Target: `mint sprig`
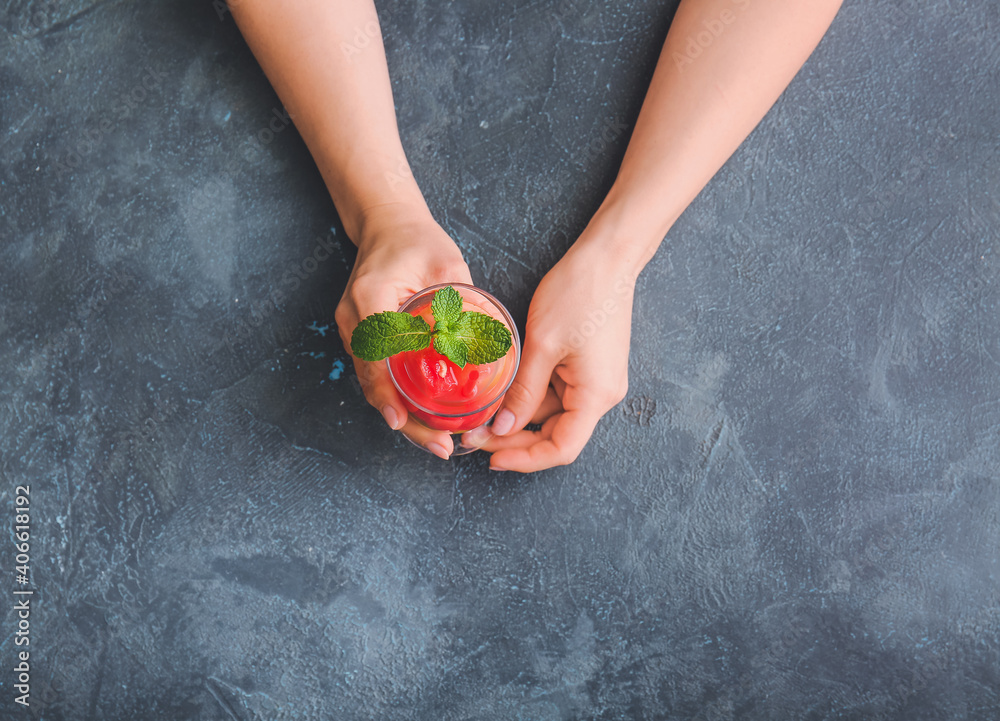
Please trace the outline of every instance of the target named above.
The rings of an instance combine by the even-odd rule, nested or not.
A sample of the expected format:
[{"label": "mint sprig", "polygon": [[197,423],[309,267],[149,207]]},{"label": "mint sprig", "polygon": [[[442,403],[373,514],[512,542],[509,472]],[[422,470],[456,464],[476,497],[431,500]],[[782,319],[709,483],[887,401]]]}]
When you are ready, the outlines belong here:
[{"label": "mint sprig", "polygon": [[512,344],[512,335],[504,324],[488,315],[475,311],[464,311],[461,295],[451,285],[437,290],[430,305],[435,322],[433,328],[421,317],[395,311],[387,311],[366,316],[353,331],[351,342],[352,353],[363,361],[379,361],[402,352],[426,349],[433,342],[436,350],[461,368],[470,362],[477,365],[492,362],[504,356]]},{"label": "mint sprig", "polygon": [[449,332],[462,315],[463,301],[461,296],[451,285],[436,291],[431,304],[433,316],[435,320],[435,328],[445,332]]},{"label": "mint sprig", "polygon": [[431,328],[422,317],[391,311],[371,315],[362,320],[352,334],[352,351],[358,358],[368,361],[378,361],[401,352],[426,349],[430,341]]}]

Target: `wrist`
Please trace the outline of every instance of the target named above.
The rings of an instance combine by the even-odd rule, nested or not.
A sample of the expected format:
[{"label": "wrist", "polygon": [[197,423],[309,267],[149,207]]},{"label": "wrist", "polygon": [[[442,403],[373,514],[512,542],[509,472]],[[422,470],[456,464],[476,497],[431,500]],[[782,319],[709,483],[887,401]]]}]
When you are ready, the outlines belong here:
[{"label": "wrist", "polygon": [[373,262],[376,267],[380,264],[407,269],[407,273],[418,273],[444,281],[471,282],[461,250],[454,241],[433,218],[426,206],[419,207],[395,204],[371,207],[363,216],[357,244],[359,250],[358,264],[368,266]]},{"label": "wrist", "polygon": [[358,246],[379,227],[430,218],[430,212],[422,193],[400,147],[397,152],[387,151],[356,152],[349,161],[333,162],[336,155],[321,148],[313,153],[347,235]]},{"label": "wrist", "polygon": [[437,224],[422,197],[417,200],[397,200],[369,205],[357,213],[354,217],[355,234],[351,237],[359,249],[368,248],[374,245],[394,239],[402,239],[414,235],[422,228]]},{"label": "wrist", "polygon": [[655,254],[673,221],[663,222],[645,213],[626,200],[621,200],[612,192],[607,197],[573,246],[589,254],[617,277],[630,277],[633,281]]}]

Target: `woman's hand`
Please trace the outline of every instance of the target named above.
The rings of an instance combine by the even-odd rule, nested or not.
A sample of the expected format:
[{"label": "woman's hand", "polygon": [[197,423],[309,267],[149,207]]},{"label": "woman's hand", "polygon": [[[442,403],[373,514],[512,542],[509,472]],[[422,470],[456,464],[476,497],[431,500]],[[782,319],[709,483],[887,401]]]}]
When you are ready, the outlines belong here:
[{"label": "woman's hand", "polygon": [[[625,395],[632,291],[636,274],[652,256],[675,220],[766,113],[819,41],[841,4],[841,0],[817,0],[807,3],[784,0],[683,0],[675,15],[613,187],[580,239],[543,280],[533,299],[528,318],[522,366],[493,424],[493,437],[486,428],[473,431],[462,442],[492,450],[492,467],[531,472],[575,459],[601,416]],[[540,432],[518,431],[529,421],[544,422]],[[702,35],[713,35],[710,44],[700,44]]]},{"label": "woman's hand", "polygon": [[[399,309],[400,304],[416,292],[431,285],[448,282],[471,283],[471,275],[459,248],[427,212],[392,206],[379,206],[365,213],[358,234],[358,256],[335,315],[339,334],[349,353],[352,332],[362,318],[377,312]],[[455,450],[448,432],[430,430],[411,420],[390,378],[385,362],[367,362],[354,359],[357,376],[368,402],[378,410],[391,428],[402,431],[439,457],[446,458]]]},{"label": "woman's hand", "polygon": [[[358,258],[335,316],[341,338],[349,350],[352,331],[363,317],[376,312],[398,309],[400,302],[424,287],[441,282],[470,282],[470,273],[457,246],[432,218],[407,162],[398,131],[391,86],[376,10],[372,0],[297,0],[293,3],[275,3],[268,0],[241,0],[230,5],[234,18],[304,139],[326,183],[348,237],[359,247]],[[407,412],[389,378],[385,364],[354,361],[357,375],[368,401],[380,411],[391,428],[400,429],[442,458],[454,450],[448,433],[434,432],[407,420]],[[364,52],[348,53],[343,48],[352,48],[362,28],[366,39]]]},{"label": "woman's hand", "polygon": [[[623,399],[626,395],[632,306],[635,273],[606,259],[604,250],[586,232],[542,280],[533,296],[528,315],[521,365],[491,428],[480,428],[467,434],[463,442],[493,452],[490,463],[492,469],[530,472],[573,462],[586,444],[600,418]],[[542,423],[539,431],[520,430],[528,423]]]}]

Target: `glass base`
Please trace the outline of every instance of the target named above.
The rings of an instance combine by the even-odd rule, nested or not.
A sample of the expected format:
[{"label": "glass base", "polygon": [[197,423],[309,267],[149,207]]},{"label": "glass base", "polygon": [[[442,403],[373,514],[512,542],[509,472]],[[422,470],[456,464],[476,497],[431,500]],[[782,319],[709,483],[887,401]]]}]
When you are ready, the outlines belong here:
[{"label": "glass base", "polygon": [[[461,444],[464,433],[454,433],[449,435],[452,440],[454,450],[451,455],[451,457],[469,454],[480,449],[478,447],[465,446]],[[401,432],[404,437],[413,445],[426,452],[435,455],[421,444],[408,436],[405,432]]]}]

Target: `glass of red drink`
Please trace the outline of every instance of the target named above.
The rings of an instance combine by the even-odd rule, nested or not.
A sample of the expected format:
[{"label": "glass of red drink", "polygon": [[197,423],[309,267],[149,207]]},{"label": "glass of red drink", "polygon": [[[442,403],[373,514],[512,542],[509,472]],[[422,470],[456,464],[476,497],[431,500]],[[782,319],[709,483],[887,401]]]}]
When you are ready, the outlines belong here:
[{"label": "glass of red drink", "polygon": [[401,305],[399,311],[423,317],[432,327],[435,323],[430,305],[436,291],[450,285],[460,294],[463,300],[463,311],[475,311],[486,314],[503,323],[511,333],[512,343],[505,356],[491,363],[476,365],[468,362],[463,369],[435,350],[433,343],[424,350],[399,353],[386,359],[391,379],[401,396],[411,419],[431,429],[446,431],[452,434],[455,449],[452,456],[471,452],[477,448],[462,446],[461,434],[490,422],[518,370],[521,348],[516,327],[506,308],[492,295],[471,285],[459,283],[444,283],[420,290]]}]

